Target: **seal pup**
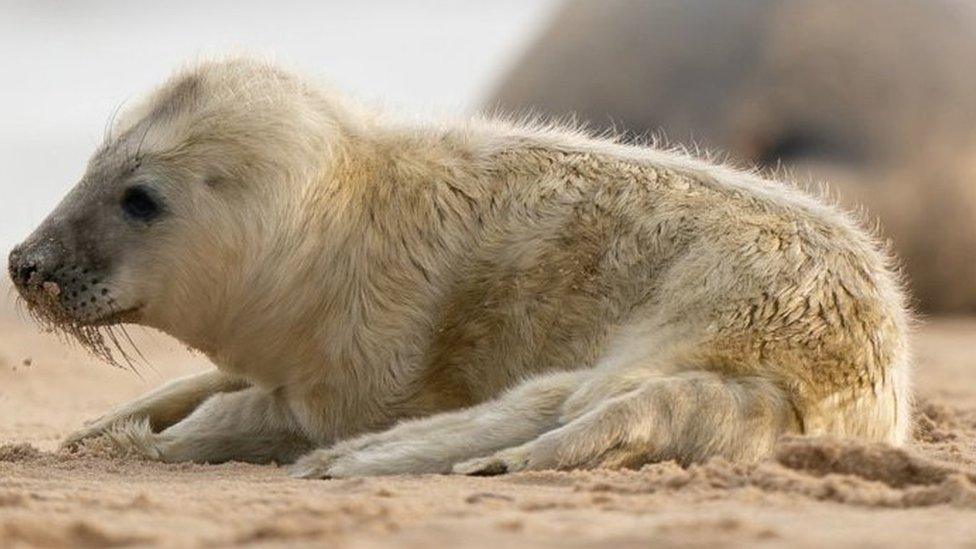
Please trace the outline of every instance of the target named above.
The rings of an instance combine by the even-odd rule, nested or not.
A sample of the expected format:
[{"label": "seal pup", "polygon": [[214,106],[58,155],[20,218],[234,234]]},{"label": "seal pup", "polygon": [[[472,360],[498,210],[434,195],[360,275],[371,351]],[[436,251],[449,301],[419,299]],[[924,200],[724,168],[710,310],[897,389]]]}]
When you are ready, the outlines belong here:
[{"label": "seal pup", "polygon": [[900,285],[881,246],[843,213],[789,185],[671,151],[616,143],[571,129],[484,119],[427,124],[401,122],[371,111],[318,83],[261,61],[232,60],[200,64],[178,74],[117,120],[81,180],[37,230],[10,254],[9,271],[32,313],[100,352],[105,328],[128,322],[156,328],[207,354],[217,370],[173,382],[104,416],[68,439],[68,445],[103,434],[123,448],[166,462],[294,462],[292,473],[301,477],[432,473],[488,474],[550,468],[630,467],[657,460],[760,459],[782,434],[834,435],[901,445],[908,435],[910,411],[908,317]]}]

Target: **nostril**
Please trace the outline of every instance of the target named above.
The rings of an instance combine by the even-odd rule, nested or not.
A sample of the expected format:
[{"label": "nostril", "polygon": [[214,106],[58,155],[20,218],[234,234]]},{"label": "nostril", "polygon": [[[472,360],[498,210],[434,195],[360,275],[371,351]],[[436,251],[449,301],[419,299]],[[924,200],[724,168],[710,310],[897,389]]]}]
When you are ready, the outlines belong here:
[{"label": "nostril", "polygon": [[16,282],[24,287],[30,283],[32,278],[37,271],[36,265],[32,263],[28,263],[16,267],[15,272]]},{"label": "nostril", "polygon": [[15,248],[10,254],[8,261],[8,271],[15,284],[22,287],[28,285],[37,271],[37,262],[24,257],[19,248]]}]

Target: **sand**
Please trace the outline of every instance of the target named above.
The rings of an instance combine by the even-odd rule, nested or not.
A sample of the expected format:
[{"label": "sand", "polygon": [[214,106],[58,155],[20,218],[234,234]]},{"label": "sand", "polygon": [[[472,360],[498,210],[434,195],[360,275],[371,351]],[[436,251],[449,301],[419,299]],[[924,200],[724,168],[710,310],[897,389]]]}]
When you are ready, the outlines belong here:
[{"label": "sand", "polygon": [[835,440],[791,438],[782,441],[773,457],[758,465],[742,466],[716,460],[686,470],[672,463],[650,465],[639,471],[540,472],[489,478],[414,476],[317,481],[297,481],[275,466],[166,464],[108,456],[96,444],[73,456],[56,452],[58,440],[84,421],[171,378],[208,367],[206,362],[158,334],[135,334],[151,366],[140,366],[141,376],[100,364],[8,312],[0,312],[0,547],[205,546],[289,546],[315,544],[343,547],[549,547],[745,546],[976,546],[976,319],[933,320],[923,323],[916,336],[919,403],[915,442],[905,449]]}]

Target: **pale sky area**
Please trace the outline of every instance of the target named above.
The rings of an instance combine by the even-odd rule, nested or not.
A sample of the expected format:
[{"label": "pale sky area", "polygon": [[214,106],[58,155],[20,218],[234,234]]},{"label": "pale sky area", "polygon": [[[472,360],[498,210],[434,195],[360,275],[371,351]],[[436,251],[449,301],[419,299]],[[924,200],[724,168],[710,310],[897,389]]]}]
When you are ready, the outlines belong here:
[{"label": "pale sky area", "polygon": [[437,1],[433,0],[311,1],[294,0],[269,2],[168,0],[163,2],[109,0],[77,2],[42,0],[0,0],[0,215],[0,252],[3,256],[45,216],[81,175],[88,157],[100,141],[111,113],[120,105],[139,96],[183,64],[202,55],[247,52],[272,56],[304,70],[325,76],[340,88],[363,98],[412,113],[463,113],[476,109],[484,95],[553,11],[556,0]]}]

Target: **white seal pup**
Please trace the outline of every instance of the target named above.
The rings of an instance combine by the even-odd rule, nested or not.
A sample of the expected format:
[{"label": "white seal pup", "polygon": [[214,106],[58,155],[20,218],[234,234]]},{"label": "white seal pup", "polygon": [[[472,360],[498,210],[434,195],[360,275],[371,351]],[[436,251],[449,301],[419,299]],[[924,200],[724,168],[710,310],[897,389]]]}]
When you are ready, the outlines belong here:
[{"label": "white seal pup", "polygon": [[160,460],[294,462],[293,473],[303,477],[428,473],[486,474],[536,469],[634,466],[656,460],[698,461],[714,456],[750,461],[766,455],[781,434],[823,434],[900,444],[908,437],[910,410],[908,318],[901,289],[882,248],[846,215],[786,184],[671,152],[588,137],[576,131],[484,120],[429,125],[395,122],[356,105],[331,90],[264,62],[237,60],[205,63],[180,73],[119,119],[78,185],[10,259],[10,274],[34,314],[103,353],[105,327],[132,322],[164,331],[210,357],[217,370],[179,380],[109,414],[68,440],[107,434],[120,445]]}]

